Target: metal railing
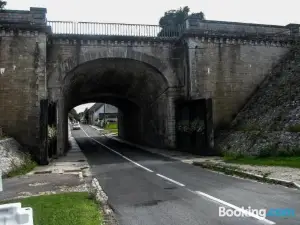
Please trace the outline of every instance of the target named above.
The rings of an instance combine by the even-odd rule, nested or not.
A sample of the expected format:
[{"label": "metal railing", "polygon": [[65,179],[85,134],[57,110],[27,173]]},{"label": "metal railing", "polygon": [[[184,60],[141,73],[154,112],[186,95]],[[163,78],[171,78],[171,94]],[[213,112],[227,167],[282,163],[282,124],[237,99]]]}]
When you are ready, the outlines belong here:
[{"label": "metal railing", "polygon": [[238,31],[234,32],[229,30],[220,29],[210,29],[209,27],[203,28],[192,28],[186,27],[186,22],[180,26],[176,27],[162,27],[158,25],[129,24],[113,23],[85,22],[61,21],[48,21],[47,23],[51,28],[53,34],[74,35],[88,35],[111,36],[120,36],[139,37],[162,38],[168,39],[177,38],[185,32],[189,32],[191,28],[192,32],[194,32],[197,30],[197,34],[200,34],[206,36],[233,37],[244,37],[253,38],[257,40],[262,39],[284,40],[289,39],[299,39],[299,36],[292,35],[289,30],[284,30],[280,32],[255,32],[255,30],[248,31]]},{"label": "metal railing", "polygon": [[153,37],[172,38],[180,36],[180,27],[176,28],[172,27],[161,27],[157,25],[128,24],[110,23],[86,22],[59,21],[48,21],[47,24],[51,27],[53,34],[66,34],[73,35],[71,34],[78,35],[90,35],[113,36],[123,36],[146,37]]}]

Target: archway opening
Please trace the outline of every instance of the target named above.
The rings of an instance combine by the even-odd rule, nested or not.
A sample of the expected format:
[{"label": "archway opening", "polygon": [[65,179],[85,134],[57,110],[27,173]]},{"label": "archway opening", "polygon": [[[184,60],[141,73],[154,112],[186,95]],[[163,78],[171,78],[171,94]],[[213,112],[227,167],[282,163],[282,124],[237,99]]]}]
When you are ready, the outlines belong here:
[{"label": "archway opening", "polygon": [[123,139],[133,142],[158,147],[167,147],[170,143],[168,138],[170,127],[168,124],[170,113],[173,110],[168,101],[167,91],[169,86],[167,81],[163,74],[155,68],[150,65],[137,60],[116,58],[106,58],[86,62],[78,66],[66,74],[63,85],[63,123],[62,127],[64,131],[63,138],[66,147],[67,139],[67,116],[70,110],[78,105],[90,102],[104,103],[112,105],[118,108],[118,135]]}]

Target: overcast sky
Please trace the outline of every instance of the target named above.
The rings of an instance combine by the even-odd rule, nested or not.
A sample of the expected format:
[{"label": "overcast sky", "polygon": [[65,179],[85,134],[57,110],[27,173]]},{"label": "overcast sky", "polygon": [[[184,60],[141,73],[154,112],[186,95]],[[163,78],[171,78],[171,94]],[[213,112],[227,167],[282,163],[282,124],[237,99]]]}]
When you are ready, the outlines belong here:
[{"label": "overcast sky", "polygon": [[[253,0],[249,1],[241,0],[172,0],[168,1],[154,0],[127,0],[123,1],[95,0],[7,0],[7,9],[12,9],[29,10],[30,7],[46,7],[48,12],[47,15],[48,20],[88,21],[101,22],[110,22],[140,24],[158,24],[159,20],[166,10],[175,9],[185,6],[189,6],[192,12],[198,12],[202,11],[206,14],[206,19],[213,20],[217,20],[254,23],[282,25],[286,25],[290,23],[300,23],[300,0],[287,0],[283,1],[269,0]],[[79,111],[83,111],[87,106],[79,107]]]}]

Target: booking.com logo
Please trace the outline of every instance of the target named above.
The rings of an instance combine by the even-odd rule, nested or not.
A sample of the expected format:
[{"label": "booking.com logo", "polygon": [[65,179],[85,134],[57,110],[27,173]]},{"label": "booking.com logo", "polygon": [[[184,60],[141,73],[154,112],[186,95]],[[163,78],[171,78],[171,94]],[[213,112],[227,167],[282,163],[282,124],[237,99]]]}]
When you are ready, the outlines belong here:
[{"label": "booking.com logo", "polygon": [[260,209],[252,209],[251,207],[245,208],[246,207],[241,207],[240,210],[233,209],[224,207],[219,207],[219,217],[249,217],[252,215],[254,215],[265,218],[268,217],[294,217],[295,215],[295,210],[290,208],[280,208]]}]

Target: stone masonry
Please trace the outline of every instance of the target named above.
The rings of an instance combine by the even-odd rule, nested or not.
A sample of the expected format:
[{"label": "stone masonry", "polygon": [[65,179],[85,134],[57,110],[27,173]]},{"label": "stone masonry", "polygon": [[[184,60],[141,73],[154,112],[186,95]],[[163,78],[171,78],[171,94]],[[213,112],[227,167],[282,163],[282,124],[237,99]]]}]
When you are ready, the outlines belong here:
[{"label": "stone masonry", "polygon": [[0,21],[1,25],[0,40],[0,124],[5,132],[30,149],[38,153],[40,144],[39,131],[39,118],[40,114],[39,105],[39,100],[47,98],[46,61],[46,45],[47,33],[46,26],[45,9],[31,8],[30,11],[19,11],[9,10],[0,12]]},{"label": "stone masonry", "polygon": [[268,77],[252,98],[240,112],[232,123],[229,129],[222,131],[218,141],[218,148],[224,153],[234,155],[262,155],[267,156],[274,155],[287,156],[300,155],[300,76],[300,53],[298,44],[293,50],[284,62],[272,71],[272,76]]},{"label": "stone masonry", "polygon": [[[67,133],[67,112],[74,106],[88,102],[103,101],[124,109],[122,117],[123,126],[120,130],[121,135],[127,135],[133,124],[137,133],[125,138],[139,139],[142,143],[162,148],[176,148],[175,115],[176,100],[212,99],[213,127],[217,128],[230,122],[274,68],[289,52],[299,29],[297,25],[280,26],[238,23],[217,21],[201,21],[194,17],[188,18],[176,38],[124,35],[88,35],[77,32],[78,25],[72,23],[72,31],[57,33],[46,24],[46,8],[30,8],[30,11],[20,11],[8,10],[0,12],[1,31],[0,48],[0,124],[6,133],[31,149],[37,157],[41,157],[42,145],[40,126],[40,100],[46,99],[57,104],[58,151],[61,156],[66,149]],[[136,110],[133,115],[126,105]],[[47,23],[54,26],[52,21]]]}]

